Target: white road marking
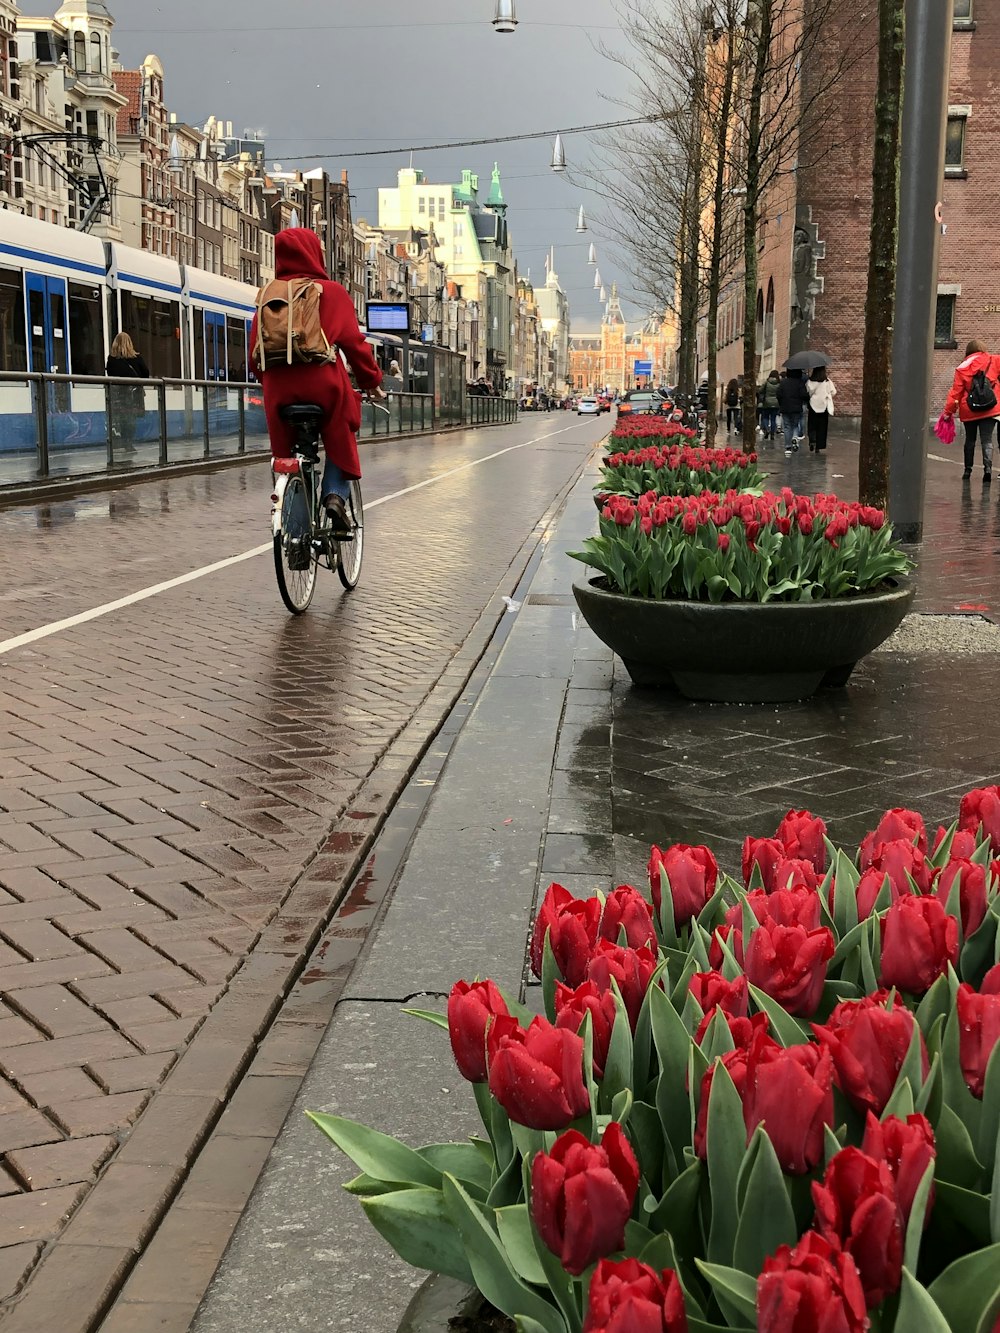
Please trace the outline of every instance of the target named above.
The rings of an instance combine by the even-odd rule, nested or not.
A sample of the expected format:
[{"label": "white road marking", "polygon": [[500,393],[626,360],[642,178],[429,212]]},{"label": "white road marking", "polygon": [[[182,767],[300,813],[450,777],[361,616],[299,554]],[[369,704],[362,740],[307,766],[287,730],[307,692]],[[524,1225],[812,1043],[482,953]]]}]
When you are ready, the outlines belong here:
[{"label": "white road marking", "polygon": [[951,464],[957,466],[964,466],[964,464],[961,460],[939,456],[928,452],[927,458],[933,461]]},{"label": "white road marking", "polygon": [[[274,544],[270,541],[245,552],[194,570],[77,614],[36,628],[0,642],[0,656],[63,631],[97,619],[183,585],[272,551]],[[581,423],[576,423],[559,431],[549,432],[517,445],[508,447],[448,470],[391,494],[366,503],[365,508],[369,510],[505,455],[567,432]]]}]

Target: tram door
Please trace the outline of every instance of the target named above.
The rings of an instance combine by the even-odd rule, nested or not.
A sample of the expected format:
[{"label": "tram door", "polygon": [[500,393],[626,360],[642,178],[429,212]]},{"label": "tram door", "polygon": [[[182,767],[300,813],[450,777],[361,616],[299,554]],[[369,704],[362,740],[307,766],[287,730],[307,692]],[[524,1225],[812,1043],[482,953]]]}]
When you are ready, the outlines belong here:
[{"label": "tram door", "polygon": [[[35,373],[68,374],[67,288],[65,279],[26,273],[25,278],[28,310],[30,370]],[[69,384],[59,383],[49,387],[49,409],[58,412],[68,412],[70,403]]]},{"label": "tram door", "polygon": [[205,344],[205,368],[204,379],[211,381],[225,381],[227,377],[226,336],[226,324],[225,315],[204,311]]}]

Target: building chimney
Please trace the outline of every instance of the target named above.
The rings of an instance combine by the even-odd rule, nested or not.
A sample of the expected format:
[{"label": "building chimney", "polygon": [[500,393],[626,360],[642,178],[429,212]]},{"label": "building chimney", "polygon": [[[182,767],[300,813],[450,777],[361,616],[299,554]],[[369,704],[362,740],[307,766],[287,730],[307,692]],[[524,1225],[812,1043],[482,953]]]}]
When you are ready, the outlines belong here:
[{"label": "building chimney", "polygon": [[341,183],[346,186],[349,184],[348,175],[348,169],[342,169],[341,176]]}]

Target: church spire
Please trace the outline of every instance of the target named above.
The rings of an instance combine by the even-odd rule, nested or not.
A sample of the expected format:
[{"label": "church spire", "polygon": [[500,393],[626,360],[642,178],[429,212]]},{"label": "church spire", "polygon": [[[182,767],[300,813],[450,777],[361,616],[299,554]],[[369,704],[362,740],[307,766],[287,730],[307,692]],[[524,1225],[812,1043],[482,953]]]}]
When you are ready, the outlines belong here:
[{"label": "church spire", "polygon": [[617,283],[613,283],[610,297],[607,304],[604,323],[608,325],[624,325],[625,321],[621,308],[618,292]]},{"label": "church spire", "polygon": [[500,178],[498,163],[494,162],[491,181],[491,189],[485,206],[493,211],[502,215],[506,213],[507,206],[504,200]]}]

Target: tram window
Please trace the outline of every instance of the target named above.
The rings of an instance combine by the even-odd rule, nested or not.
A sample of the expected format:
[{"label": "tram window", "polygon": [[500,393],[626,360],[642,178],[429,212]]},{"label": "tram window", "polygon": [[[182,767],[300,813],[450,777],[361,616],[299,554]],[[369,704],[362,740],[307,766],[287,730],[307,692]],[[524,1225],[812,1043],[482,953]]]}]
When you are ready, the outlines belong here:
[{"label": "tram window", "polygon": [[243,383],[247,381],[246,349],[246,329],[244,320],[233,316],[226,316],[227,329],[228,371],[227,377],[230,382]]},{"label": "tram window", "polygon": [[140,296],[132,292],[122,291],[122,327],[131,337],[138,351],[146,361],[152,377],[179,378],[181,373],[181,353],[179,336],[180,312],[178,303]]},{"label": "tram window", "polygon": [[77,375],[103,375],[105,368],[101,300],[100,289],[70,283],[69,288],[69,328],[72,371]]},{"label": "tram window", "polygon": [[195,308],[192,312],[194,323],[194,365],[191,378],[203,381],[206,377],[204,318],[204,310]]},{"label": "tram window", "polygon": [[27,369],[26,326],[21,273],[0,268],[0,371],[23,371]]}]

